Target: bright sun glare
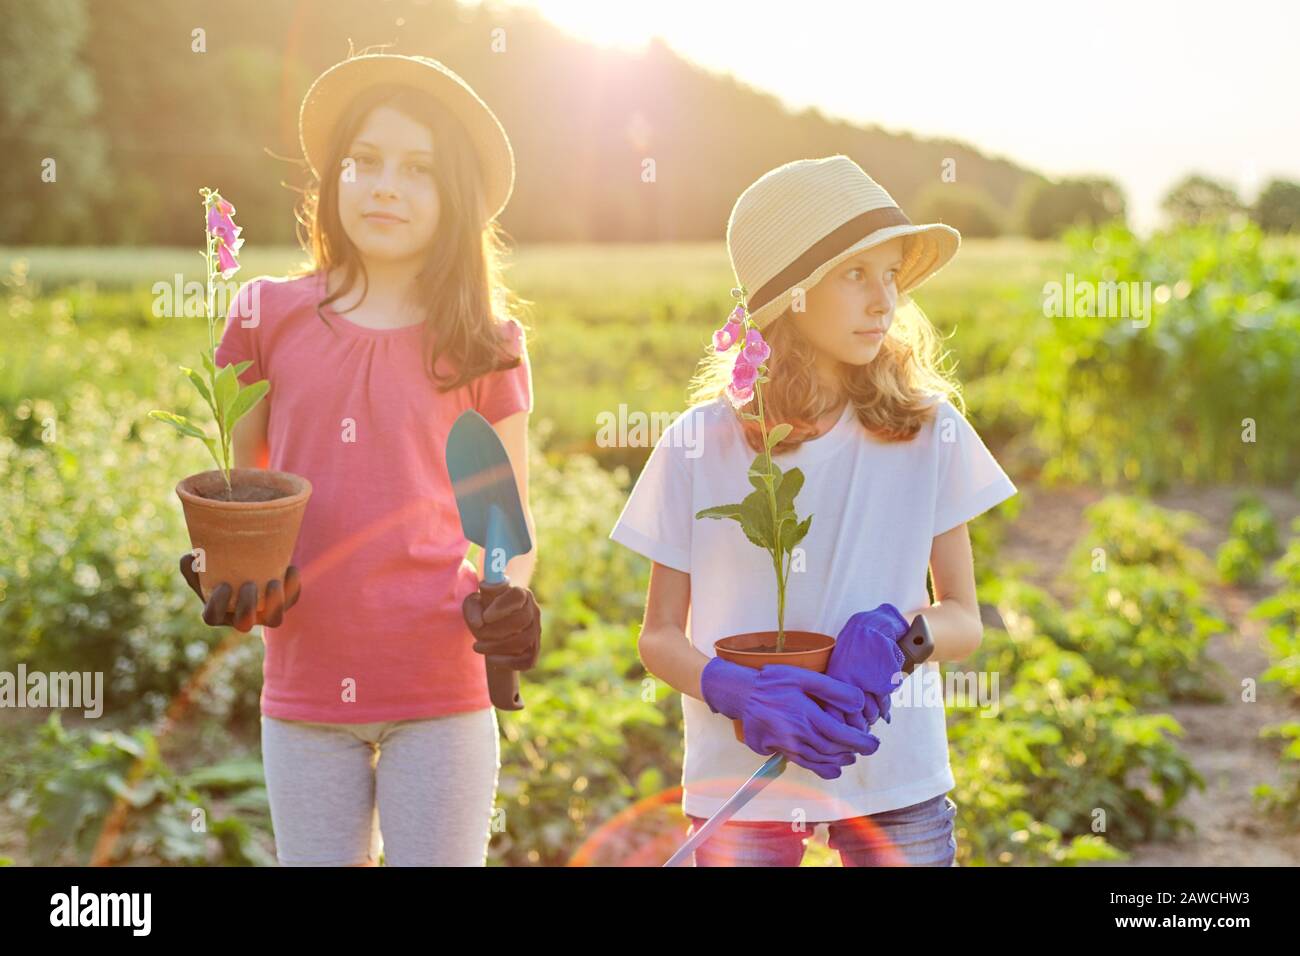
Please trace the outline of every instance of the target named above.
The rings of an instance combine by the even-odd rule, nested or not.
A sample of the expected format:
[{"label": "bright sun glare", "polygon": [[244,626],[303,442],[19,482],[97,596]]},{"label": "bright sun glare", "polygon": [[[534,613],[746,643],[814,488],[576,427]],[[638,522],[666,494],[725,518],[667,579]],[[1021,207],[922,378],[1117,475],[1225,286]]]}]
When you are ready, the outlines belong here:
[{"label": "bright sun glare", "polygon": [[647,18],[630,14],[628,6],[601,0],[524,0],[520,5],[536,8],[547,20],[566,32],[585,40],[604,46],[614,46],[630,49],[645,47],[654,33]]}]

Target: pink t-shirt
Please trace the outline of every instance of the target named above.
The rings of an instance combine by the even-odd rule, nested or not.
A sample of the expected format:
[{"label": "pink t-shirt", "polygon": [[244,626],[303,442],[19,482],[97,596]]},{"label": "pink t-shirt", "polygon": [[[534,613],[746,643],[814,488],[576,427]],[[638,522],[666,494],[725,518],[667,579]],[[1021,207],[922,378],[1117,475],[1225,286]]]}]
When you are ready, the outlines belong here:
[{"label": "pink t-shirt", "polygon": [[[241,381],[270,380],[269,468],[305,476],[313,486],[292,560],[302,575],[302,596],[277,628],[264,627],[265,657],[261,712],[276,718],[317,722],[363,723],[444,715],[489,707],[484,658],[472,650],[473,638],[462,618],[461,603],[479,585],[476,570],[469,560],[445,461],[446,440],[454,420],[466,409],[475,408],[491,423],[532,407],[531,375],[522,327],[512,320],[502,325],[524,362],[514,369],[491,372],[454,391],[442,393],[427,375],[420,324],[393,329],[366,329],[327,307],[323,309],[333,331],[315,312],[325,293],[324,272],[288,279],[260,277],[243,286],[216,353],[217,366],[252,360]],[[246,317],[250,300],[258,302],[256,325],[245,329]]]}]

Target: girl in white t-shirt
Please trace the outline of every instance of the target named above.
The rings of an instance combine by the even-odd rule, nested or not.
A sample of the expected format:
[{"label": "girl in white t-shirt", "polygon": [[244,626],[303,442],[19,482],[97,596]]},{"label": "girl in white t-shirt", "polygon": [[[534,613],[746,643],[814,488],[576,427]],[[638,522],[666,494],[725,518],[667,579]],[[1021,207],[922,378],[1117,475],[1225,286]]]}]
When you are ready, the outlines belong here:
[{"label": "girl in white t-shirt", "polygon": [[[845,865],[955,865],[954,804],[938,661],[960,661],[976,650],[982,636],[967,523],[1017,491],[964,416],[957,387],[940,368],[936,332],[906,295],[950,259],[960,243],[957,232],[944,225],[913,225],[882,188],[846,156],[793,162],[765,174],[740,195],[727,226],[732,266],[748,301],[728,320],[695,380],[695,403],[662,433],[610,537],[653,560],[639,651],[646,668],[682,693],[685,723],[684,810],[698,827],[775,751],[787,755],[790,766],[695,852],[696,865],[798,865],[810,825],[824,821]],[[785,472],[798,467],[805,479],[793,506],[812,523],[790,560],[784,627],[838,636],[827,675],[772,665],[757,671],[715,657],[714,644],[729,635],[776,629],[777,589],[771,554],[750,543],[736,521],[696,519],[700,510],[742,500],[751,489],[747,471],[762,447],[754,397],[756,383],[769,430],[783,421],[794,428],[774,449],[774,462]],[[933,655],[902,682],[898,640],[922,611],[934,641]],[[733,735],[733,718],[742,720],[746,744]],[[933,578],[935,604],[926,591],[927,566]]]}]

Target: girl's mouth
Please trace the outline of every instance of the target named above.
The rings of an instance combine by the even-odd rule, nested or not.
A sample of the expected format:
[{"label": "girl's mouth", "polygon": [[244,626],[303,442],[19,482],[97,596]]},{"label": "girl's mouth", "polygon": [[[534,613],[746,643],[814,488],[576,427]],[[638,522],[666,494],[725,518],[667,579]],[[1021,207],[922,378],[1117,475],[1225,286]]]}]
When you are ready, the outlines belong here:
[{"label": "girl's mouth", "polygon": [[401,218],[391,214],[383,213],[368,213],[363,216],[367,221],[382,224],[394,224],[405,223],[407,220]]}]

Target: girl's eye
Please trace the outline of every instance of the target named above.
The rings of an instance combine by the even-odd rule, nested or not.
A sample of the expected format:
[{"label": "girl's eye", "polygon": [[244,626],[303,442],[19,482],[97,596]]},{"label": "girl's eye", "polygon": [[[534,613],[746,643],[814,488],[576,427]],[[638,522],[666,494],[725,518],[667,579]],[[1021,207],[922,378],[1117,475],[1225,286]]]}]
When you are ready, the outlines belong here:
[{"label": "girl's eye", "polygon": [[409,168],[418,175],[422,176],[431,175],[432,173],[432,168],[426,164],[418,163],[409,164]]},{"label": "girl's eye", "polygon": [[354,158],[358,166],[368,167],[373,165],[376,161],[373,156],[366,155],[362,155]]},{"label": "girl's eye", "polygon": [[[865,270],[860,267],[853,267],[848,271],[847,275],[855,281],[859,281],[865,278],[866,274]],[[888,270],[885,274],[885,280],[891,283],[895,281],[899,270],[896,268]]]}]

